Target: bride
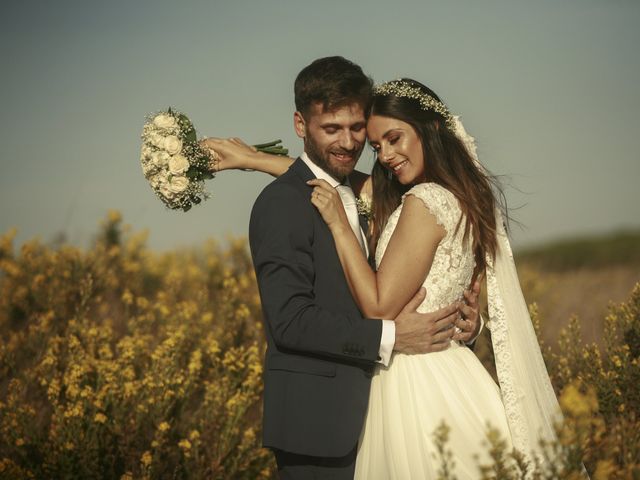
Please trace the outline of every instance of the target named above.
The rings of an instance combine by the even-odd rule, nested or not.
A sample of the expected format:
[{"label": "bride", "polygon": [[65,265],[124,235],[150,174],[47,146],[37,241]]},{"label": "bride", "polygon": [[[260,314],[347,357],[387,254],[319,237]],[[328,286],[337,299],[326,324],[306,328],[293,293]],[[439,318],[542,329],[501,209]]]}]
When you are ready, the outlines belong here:
[{"label": "bride", "polygon": [[[453,339],[445,351],[419,355],[394,354],[388,367],[380,367],[372,380],[369,408],[358,449],[356,479],[436,479],[441,463],[432,433],[444,422],[449,428],[448,448],[452,454],[454,475],[460,479],[478,478],[478,464],[489,464],[485,442],[488,426],[497,431],[506,442],[508,451],[515,447],[530,460],[541,455],[539,440],[555,440],[553,424],[559,417],[559,407],[545,367],[519,284],[497,200],[491,187],[491,178],[477,160],[474,141],[435,93],[415,80],[401,79],[377,86],[367,126],[367,136],[378,157],[372,173],[373,220],[370,232],[370,251],[375,252],[375,271],[370,267],[352,230],[338,193],[325,180],[309,181],[314,188],[310,199],[330,228],[353,297],[366,318],[394,318],[406,302],[406,294],[425,286],[429,294],[418,311],[430,311],[461,299],[466,286],[482,275],[486,275],[491,335],[500,387],[495,383],[472,351]],[[277,175],[285,170],[292,160],[274,157],[267,163],[244,165]],[[218,151],[224,169],[225,149],[248,150],[238,139],[227,141],[213,141],[208,146]],[[364,191],[371,187],[369,179],[360,186]]]}]

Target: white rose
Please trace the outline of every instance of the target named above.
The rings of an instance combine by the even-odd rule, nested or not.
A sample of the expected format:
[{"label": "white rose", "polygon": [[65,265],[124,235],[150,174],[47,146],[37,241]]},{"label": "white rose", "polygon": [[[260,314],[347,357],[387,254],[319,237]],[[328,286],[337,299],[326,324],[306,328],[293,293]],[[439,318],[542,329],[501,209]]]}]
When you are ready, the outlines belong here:
[{"label": "white rose", "polygon": [[177,175],[185,172],[189,168],[189,164],[188,160],[184,155],[178,154],[179,155],[172,156],[169,160],[168,167],[169,165],[169,170],[172,174]]},{"label": "white rose", "polygon": [[162,184],[159,188],[159,193],[165,198],[170,200],[174,198],[174,195],[170,188],[169,184]]},{"label": "white rose", "polygon": [[170,182],[169,190],[173,193],[177,194],[183,192],[188,187],[189,183],[188,179],[183,176],[173,176]]},{"label": "white rose", "polygon": [[168,114],[163,113],[158,115],[153,119],[153,123],[160,128],[171,128],[176,126],[176,121],[174,117]]},{"label": "white rose", "polygon": [[150,180],[150,182],[153,188],[157,190],[161,187],[165,185],[168,189],[168,177],[165,172],[161,171],[154,175]]},{"label": "white rose", "polygon": [[165,137],[156,132],[151,132],[148,137],[150,143],[156,147],[159,148],[163,148]]},{"label": "white rose", "polygon": [[182,148],[182,141],[177,137],[173,135],[170,135],[166,137],[165,136],[162,148],[167,151],[170,155],[174,155],[180,152]]},{"label": "white rose", "polygon": [[142,136],[144,137],[148,137],[154,130],[155,132],[155,127],[151,124],[148,123],[143,126],[143,131]]},{"label": "white rose", "polygon": [[151,159],[152,163],[158,167],[162,167],[166,166],[170,158],[170,156],[167,152],[163,151],[156,151],[151,154]]}]

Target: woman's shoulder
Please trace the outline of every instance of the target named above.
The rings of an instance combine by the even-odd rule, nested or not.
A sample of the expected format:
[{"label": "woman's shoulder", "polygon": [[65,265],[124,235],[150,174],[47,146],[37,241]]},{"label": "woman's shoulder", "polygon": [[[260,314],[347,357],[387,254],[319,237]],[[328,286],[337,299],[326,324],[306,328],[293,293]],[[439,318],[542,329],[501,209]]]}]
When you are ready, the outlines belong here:
[{"label": "woman's shoulder", "polygon": [[448,189],[441,185],[433,182],[428,182],[415,185],[403,195],[403,204],[407,196],[414,196],[421,200],[425,206],[436,218],[437,222],[441,225],[448,231],[455,227],[461,213],[458,201],[454,195]]},{"label": "woman's shoulder", "polygon": [[456,200],[454,195],[446,187],[434,182],[423,182],[425,183],[416,184],[403,195],[403,200],[408,195],[414,195],[424,200],[441,201],[446,201],[448,202]]}]

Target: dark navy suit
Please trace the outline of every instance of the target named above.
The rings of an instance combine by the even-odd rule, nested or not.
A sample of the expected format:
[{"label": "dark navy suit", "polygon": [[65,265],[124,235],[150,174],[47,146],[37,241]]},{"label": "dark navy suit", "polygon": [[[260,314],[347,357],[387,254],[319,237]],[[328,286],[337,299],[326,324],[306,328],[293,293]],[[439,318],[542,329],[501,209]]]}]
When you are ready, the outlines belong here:
[{"label": "dark navy suit", "polygon": [[301,159],[297,159],[288,171],[266,187],[256,201],[251,214],[249,238],[265,319],[267,349],[265,361],[263,443],[274,450],[315,457],[343,457],[355,449],[363,424],[368,402],[370,382],[380,346],[382,321],[363,318],[349,291],[330,231],[310,200],[312,188],[304,182],[315,177]]}]

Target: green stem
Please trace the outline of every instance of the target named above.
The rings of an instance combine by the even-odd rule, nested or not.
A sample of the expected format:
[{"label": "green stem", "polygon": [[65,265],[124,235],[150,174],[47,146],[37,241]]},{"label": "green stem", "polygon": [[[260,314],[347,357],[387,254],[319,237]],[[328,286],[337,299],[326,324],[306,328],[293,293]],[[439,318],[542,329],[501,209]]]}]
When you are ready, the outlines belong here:
[{"label": "green stem", "polygon": [[283,141],[280,139],[274,141],[266,143],[253,145],[253,146],[259,150],[260,150],[264,148],[271,147],[277,145]]},{"label": "green stem", "polygon": [[278,155],[287,155],[288,153],[288,149],[287,149],[280,146],[276,147],[273,147],[257,149],[260,151],[266,153]]}]

